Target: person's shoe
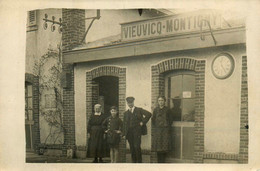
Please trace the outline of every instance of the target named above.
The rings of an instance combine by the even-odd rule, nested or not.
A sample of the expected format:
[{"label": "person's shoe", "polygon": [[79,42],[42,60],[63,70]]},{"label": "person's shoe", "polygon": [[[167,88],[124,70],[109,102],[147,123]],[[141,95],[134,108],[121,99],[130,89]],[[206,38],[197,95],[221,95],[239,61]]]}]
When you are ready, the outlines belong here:
[{"label": "person's shoe", "polygon": [[102,159],[99,159],[99,163],[104,163]]},{"label": "person's shoe", "polygon": [[98,163],[98,161],[99,160],[95,159],[91,162],[94,163]]}]

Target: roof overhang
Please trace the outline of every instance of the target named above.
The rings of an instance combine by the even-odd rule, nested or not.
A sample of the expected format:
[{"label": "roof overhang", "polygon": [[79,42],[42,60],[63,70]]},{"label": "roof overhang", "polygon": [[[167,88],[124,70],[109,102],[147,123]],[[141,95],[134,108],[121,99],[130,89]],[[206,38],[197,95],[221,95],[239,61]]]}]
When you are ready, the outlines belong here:
[{"label": "roof overhang", "polygon": [[168,36],[150,39],[134,41],[132,42],[122,42],[118,44],[111,45],[99,47],[84,49],[74,50],[63,52],[63,57],[64,63],[78,63],[110,59],[129,57],[134,56],[147,55],[177,51],[195,49],[212,47],[246,43],[245,25],[240,27],[221,29],[212,31],[217,43],[215,45],[211,35],[210,31],[206,31],[202,33],[205,37],[205,39],[201,41],[201,32],[197,31],[197,32],[181,34],[179,35]]}]

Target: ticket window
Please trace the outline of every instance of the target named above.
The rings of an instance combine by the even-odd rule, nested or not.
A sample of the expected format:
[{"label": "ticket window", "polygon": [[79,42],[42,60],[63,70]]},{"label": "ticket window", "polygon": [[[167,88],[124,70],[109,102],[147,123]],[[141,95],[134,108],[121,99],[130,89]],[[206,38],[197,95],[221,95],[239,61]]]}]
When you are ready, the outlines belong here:
[{"label": "ticket window", "polygon": [[193,158],[194,148],[194,126],[195,104],[195,79],[194,72],[186,71],[182,71],[176,72],[169,73],[165,75],[165,93],[167,101],[167,105],[171,110],[173,116],[172,133],[172,139],[173,137],[172,145],[173,149],[171,155],[172,158],[176,159],[181,162],[192,162]]}]

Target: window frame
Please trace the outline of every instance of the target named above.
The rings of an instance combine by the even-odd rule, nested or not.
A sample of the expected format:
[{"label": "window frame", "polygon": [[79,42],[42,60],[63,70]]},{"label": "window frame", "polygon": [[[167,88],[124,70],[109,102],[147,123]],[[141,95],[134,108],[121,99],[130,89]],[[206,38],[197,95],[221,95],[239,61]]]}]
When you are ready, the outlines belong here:
[{"label": "window frame", "polygon": [[[171,98],[171,93],[170,88],[171,90],[171,84],[169,84],[169,81],[171,81],[171,78],[175,76],[182,76],[181,79],[182,83],[181,88],[182,91],[180,92],[183,92],[183,76],[186,75],[192,75],[194,78],[194,88],[196,87],[195,72],[196,71],[186,70],[177,70],[173,71],[170,71],[164,74],[164,80],[165,86],[164,84],[165,90],[166,102],[168,107],[170,108]],[[195,128],[195,120],[191,121],[183,121],[183,110],[181,112],[181,121],[173,121],[172,126],[172,128],[176,127],[180,128],[180,156],[177,157],[179,158],[174,157],[173,160],[185,162],[193,162],[193,159],[185,159],[183,155],[183,140],[184,134],[183,132],[184,128]],[[182,96],[178,98],[181,99],[181,109],[183,109],[183,103],[183,99],[188,99]],[[189,99],[193,99],[194,101],[194,111],[195,109],[195,104],[196,98],[195,94],[190,98],[188,98]],[[196,91],[195,89],[194,92]],[[195,143],[194,146],[195,148]],[[194,134],[195,136],[195,133]]]}]

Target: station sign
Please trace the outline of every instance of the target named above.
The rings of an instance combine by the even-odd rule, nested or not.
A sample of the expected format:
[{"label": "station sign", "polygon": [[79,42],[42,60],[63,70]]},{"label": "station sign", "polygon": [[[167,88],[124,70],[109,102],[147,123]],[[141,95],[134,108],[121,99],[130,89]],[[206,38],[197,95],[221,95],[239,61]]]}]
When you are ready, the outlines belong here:
[{"label": "station sign", "polygon": [[221,28],[221,14],[214,11],[206,10],[201,11],[175,15],[162,17],[145,20],[138,21],[126,23],[121,24],[121,41],[128,41],[155,37],[171,35],[176,35],[186,33],[199,31],[203,30],[204,31],[209,30],[209,23],[212,30],[213,29]]}]

